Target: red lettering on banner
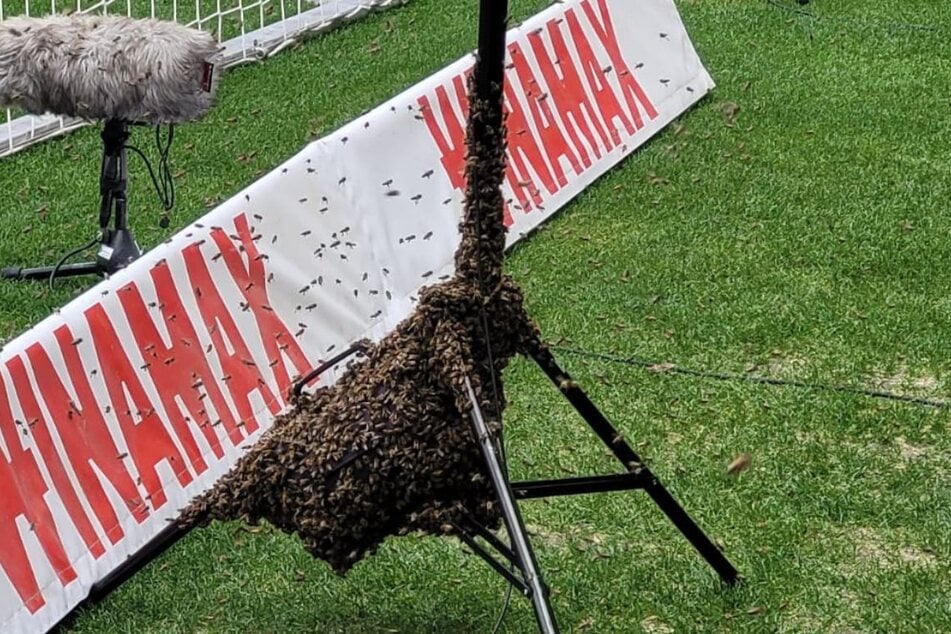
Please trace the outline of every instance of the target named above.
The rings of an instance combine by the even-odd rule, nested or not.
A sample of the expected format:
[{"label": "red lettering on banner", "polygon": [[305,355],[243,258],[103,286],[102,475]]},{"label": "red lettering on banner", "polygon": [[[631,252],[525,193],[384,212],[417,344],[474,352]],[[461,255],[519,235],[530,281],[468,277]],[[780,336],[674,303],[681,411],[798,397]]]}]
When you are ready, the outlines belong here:
[{"label": "red lettering on banner", "polygon": [[[68,376],[80,402],[74,403],[49,356],[40,344],[34,344],[25,351],[38,385],[42,386],[42,395],[49,414],[48,422],[55,426],[72,469],[83,492],[110,541],[116,544],[124,535],[119,520],[100,478],[100,472],[119,495],[134,518],[141,523],[149,514],[140,497],[134,481],[125,467],[100,411],[101,406],[94,396],[68,326],[63,325],[54,332],[65,362]],[[32,394],[25,374],[12,363],[9,367],[26,417],[46,420]],[[48,434],[35,434],[35,438],[46,465],[51,468],[62,459]],[[54,484],[63,500],[73,493],[68,480],[58,480],[54,475]],[[70,517],[77,522],[83,520],[70,510]],[[96,551],[96,545],[90,545],[91,550]]]},{"label": "red lettering on banner", "polygon": [[109,369],[102,374],[115,416],[118,421],[131,458],[136,468],[152,508],[160,508],[167,500],[156,465],[163,460],[167,460],[181,485],[185,486],[193,480],[174,442],[155,410],[102,305],[97,304],[88,309],[85,313],[100,366]]},{"label": "red lettering on banner", "polygon": [[64,546],[56,529],[52,514],[44,498],[48,490],[32,451],[22,448],[19,434],[29,435],[28,421],[14,421],[5,387],[0,379],[0,429],[10,457],[9,461],[0,453],[0,482],[6,483],[0,490],[0,568],[10,580],[25,606],[34,613],[45,604],[27,554],[25,545],[15,521],[17,517],[23,516],[38,540],[45,555],[63,585],[77,579],[77,574],[69,562]]},{"label": "red lettering on banner", "polygon": [[439,150],[443,167],[450,180],[451,185],[455,188],[461,190],[465,190],[466,136],[465,129],[452,107],[446,87],[441,85],[436,87],[436,99],[441,120],[446,127],[448,134],[444,135],[440,126],[436,119],[436,109],[432,107],[429,99],[426,95],[419,97],[418,102],[422,115],[431,135]]},{"label": "red lettering on banner", "polygon": [[550,194],[554,194],[558,189],[553,176],[542,154],[542,150],[537,139],[530,128],[523,106],[510,81],[505,83],[505,95],[508,130],[507,136],[510,167],[512,171],[509,177],[509,181],[517,195],[526,188],[532,200],[525,199],[523,192],[520,202],[526,212],[530,211],[533,207],[541,204],[542,199],[531,173],[528,168],[530,166]]},{"label": "red lettering on banner", "polygon": [[242,429],[248,436],[259,428],[249,397],[252,392],[259,391],[272,413],[279,411],[281,407],[277,397],[269,389],[252,358],[249,350],[207,267],[206,259],[197,243],[185,248],[182,253],[191,283],[196,290],[196,302],[225,376],[221,379],[225,383],[235,405]]},{"label": "red lettering on banner", "polygon": [[[234,220],[240,251],[222,229],[213,229],[211,235],[218,246],[227,267],[245,300],[244,309],[250,311],[256,321],[266,356],[281,397],[287,394],[294,380],[307,372],[312,366],[291,332],[270,305],[267,290],[267,273],[264,265],[265,257],[258,252],[245,215],[238,215]],[[294,377],[290,376],[286,360],[293,365]],[[272,409],[272,413],[278,412],[284,403],[275,402],[276,409]]]},{"label": "red lettering on banner", "polygon": [[621,145],[621,138],[614,121],[618,119],[630,135],[636,132],[609,82],[577,17],[573,11],[568,11],[565,16],[578,54],[583,72],[597,104],[602,117],[610,132],[614,146]]},{"label": "red lettering on banner", "polygon": [[[468,121],[469,109],[467,83],[475,68],[469,67],[463,74],[455,76],[452,81],[460,111],[462,112],[463,117],[462,121]],[[514,175],[511,165],[506,163],[506,177],[520,202],[526,197],[517,184],[517,179]],[[503,202],[503,225],[506,227],[512,226],[513,222],[510,209],[510,201]],[[463,143],[465,143],[465,138],[463,138]]]},{"label": "red lettering on banner", "polygon": [[[644,126],[644,117],[657,118],[658,112],[630,70],[622,54],[606,0],[582,0],[580,8],[566,9],[563,19],[549,19],[544,30],[539,29],[526,36],[542,77],[535,77],[532,65],[518,41],[508,45],[513,71],[524,91],[518,95],[511,80],[505,84],[505,96],[508,131],[508,163],[505,180],[525,213],[544,203],[539,185],[552,196],[568,183],[562,159],[579,175],[607,152],[621,145],[621,127],[631,136]],[[418,99],[423,118],[441,156],[441,161],[454,189],[465,190],[465,134],[466,92],[462,74],[435,88],[435,104],[425,95]],[[590,40],[579,15],[583,13],[596,41]],[[610,63],[606,65],[595,52],[595,46],[606,55]],[[454,87],[459,109],[455,108],[450,92]],[[607,73],[617,78],[620,95]],[[551,40],[551,48],[546,47],[544,36],[546,31]],[[506,225],[512,224],[506,204]]]},{"label": "red lettering on banner", "polygon": [[658,113],[646,94],[629,69],[621,53],[616,33],[607,4],[606,0],[595,0],[597,4],[597,14],[590,0],[583,0],[582,8],[596,34],[609,56],[614,72],[619,80],[622,94],[626,101],[637,129],[642,128],[644,124],[640,111],[641,107],[650,119],[656,118]]},{"label": "red lettering on banner", "polygon": [[[136,324],[131,330],[142,353],[149,363],[148,372],[160,396],[167,418],[183,446],[196,475],[203,473],[207,465],[192,434],[192,427],[200,429],[216,457],[223,458],[223,449],[205,400],[210,401],[233,443],[237,444],[244,438],[221,391],[207,357],[201,347],[194,327],[186,312],[167,264],[161,263],[151,269],[151,277],[160,303],[158,308],[164,319],[170,344],[165,344],[136,285],[131,283],[120,289],[117,294],[130,324]],[[177,398],[184,407],[188,417],[181,411]],[[202,397],[199,388],[204,388],[206,396]]]},{"label": "red lettering on banner", "polygon": [[[468,106],[466,84],[467,78],[473,70],[469,68],[465,73],[456,75],[451,82],[461,116],[461,119],[453,107],[446,86],[442,85],[436,87],[435,91],[437,108],[433,107],[428,97],[424,95],[418,98],[417,102],[428,129],[441,154],[441,162],[452,186],[463,192],[466,186],[465,171],[467,150],[465,125],[468,115]],[[521,203],[525,195],[516,185],[517,179],[508,165],[507,177]],[[513,224],[507,203],[504,209],[504,222],[507,227]],[[449,134],[444,135],[437,119],[437,111]]]},{"label": "red lettering on banner", "polygon": [[105,550],[72,485],[43,418],[34,392],[31,387],[23,360],[19,357],[13,357],[7,361],[7,368],[11,375],[13,386],[20,386],[18,396],[28,429],[51,477],[53,486],[58,494],[66,511],[88,550],[97,558],[104,554]]},{"label": "red lettering on banner", "polygon": [[589,120],[607,151],[613,149],[599,116],[589,98],[578,70],[575,66],[564,36],[559,25],[564,20],[550,20],[547,24],[547,31],[551,40],[554,54],[554,59],[548,54],[540,32],[536,31],[529,34],[528,38],[550,95],[573,144],[577,148],[585,167],[589,167],[592,162],[581,141],[579,133],[586,139],[596,158],[600,158],[602,153],[588,124]]},{"label": "red lettering on banner", "polygon": [[545,152],[560,189],[568,184],[562,168],[561,160],[564,156],[578,175],[584,172],[577,157],[564,136],[551,109],[548,93],[541,90],[519,44],[514,42],[509,48],[513,65],[520,82],[525,91],[524,93],[528,103],[528,108],[542,141],[541,145]]},{"label": "red lettering on banner", "polygon": [[[529,164],[541,178],[549,192],[553,193],[558,190],[554,179],[544,159],[537,140],[531,132],[522,105],[508,83],[505,87],[509,158],[506,173],[506,179],[520,206],[527,212],[543,202],[540,193],[528,168]],[[425,123],[441,155],[441,162],[452,186],[461,191],[465,189],[466,139],[465,120],[468,110],[464,74],[453,77],[452,83],[462,114],[461,119],[452,103],[447,87],[443,84],[435,88],[435,108],[427,95],[417,99]],[[507,227],[513,222],[507,204],[504,221]],[[447,134],[443,133],[440,122],[445,126]]]},{"label": "red lettering on banner", "polygon": [[462,73],[453,77],[452,82],[460,112],[462,113],[462,121],[467,121],[469,113],[468,91],[467,87],[471,76],[475,69],[471,67]]},{"label": "red lettering on banner", "polygon": [[467,152],[465,123],[468,116],[468,106],[466,82],[472,72],[471,68],[452,78],[451,83],[455,93],[456,100],[462,114],[461,119],[453,108],[446,84],[435,87],[435,94],[438,111],[449,135],[443,134],[436,117],[437,108],[433,107],[428,97],[424,95],[416,99],[424,120],[441,154],[441,161],[453,187],[460,190],[465,190],[465,169]]}]

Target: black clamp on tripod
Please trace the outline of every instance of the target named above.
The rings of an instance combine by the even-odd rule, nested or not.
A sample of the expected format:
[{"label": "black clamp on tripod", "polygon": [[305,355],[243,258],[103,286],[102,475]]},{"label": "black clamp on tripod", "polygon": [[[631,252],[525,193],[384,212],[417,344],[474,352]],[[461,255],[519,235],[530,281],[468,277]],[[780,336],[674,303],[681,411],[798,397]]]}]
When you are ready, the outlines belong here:
[{"label": "black clamp on tripod", "polygon": [[[108,120],[105,124],[101,136],[103,144],[103,153],[100,178],[100,194],[101,198],[99,219],[100,233],[98,239],[100,246],[95,261],[65,265],[66,260],[87,246],[69,253],[55,266],[29,268],[7,267],[0,272],[0,277],[7,279],[49,279],[91,274],[111,275],[138,258],[142,253],[127,225],[127,156],[126,143],[129,137],[129,123],[117,120]],[[110,229],[109,224],[114,215],[114,226]]]}]

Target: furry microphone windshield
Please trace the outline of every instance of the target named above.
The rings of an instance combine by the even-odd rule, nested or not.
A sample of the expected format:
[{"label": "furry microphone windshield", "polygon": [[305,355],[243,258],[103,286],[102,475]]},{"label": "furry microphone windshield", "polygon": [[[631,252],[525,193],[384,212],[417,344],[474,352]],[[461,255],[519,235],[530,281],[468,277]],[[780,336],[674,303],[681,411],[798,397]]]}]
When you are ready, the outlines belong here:
[{"label": "furry microphone windshield", "polygon": [[219,50],[214,38],[209,34],[171,22],[152,19],[143,20],[124,17],[75,14],[37,18],[17,17],[0,22],[0,106],[17,106],[33,114],[51,113],[93,120],[116,120],[154,124],[177,123],[201,118],[212,105],[216,86],[214,67]]}]

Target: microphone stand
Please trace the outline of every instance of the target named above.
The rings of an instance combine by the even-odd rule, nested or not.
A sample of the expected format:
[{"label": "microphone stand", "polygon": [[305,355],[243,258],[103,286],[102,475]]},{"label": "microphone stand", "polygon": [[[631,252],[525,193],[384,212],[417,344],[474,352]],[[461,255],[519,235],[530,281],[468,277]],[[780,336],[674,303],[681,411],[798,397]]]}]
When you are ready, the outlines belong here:
[{"label": "microphone stand", "polygon": [[[5,279],[49,279],[94,274],[110,276],[138,258],[142,253],[127,225],[127,159],[126,142],[129,137],[129,123],[118,120],[107,120],[101,134],[103,145],[103,153],[100,178],[100,248],[94,261],[74,264],[63,264],[63,260],[55,266],[29,268],[9,267],[3,269],[0,276]],[[110,220],[114,216],[114,228],[109,228]]]}]

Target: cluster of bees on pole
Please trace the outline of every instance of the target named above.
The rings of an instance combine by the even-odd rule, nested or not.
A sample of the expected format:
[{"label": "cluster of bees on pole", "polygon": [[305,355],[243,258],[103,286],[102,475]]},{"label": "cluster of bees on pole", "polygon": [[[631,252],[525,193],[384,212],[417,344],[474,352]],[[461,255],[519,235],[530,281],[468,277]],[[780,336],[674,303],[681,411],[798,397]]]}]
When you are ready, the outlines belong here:
[{"label": "cluster of bees on pole", "polygon": [[336,384],[294,397],[292,409],[281,417],[214,487],[187,506],[176,522],[185,529],[215,521],[241,520],[254,524],[264,520],[300,538],[306,550],[342,574],[375,550],[386,537],[416,532],[446,536],[472,519],[492,529],[501,523],[496,498],[470,418],[472,406],[464,382],[468,376],[486,419],[498,428],[505,402],[500,373],[517,353],[533,357],[544,345],[538,330],[525,311],[520,287],[502,271],[505,242],[502,190],[505,160],[505,125],[484,126],[502,96],[500,88],[488,101],[476,96],[471,84],[466,199],[453,277],[422,289],[415,311],[381,342],[366,345],[362,358],[348,367]]}]

